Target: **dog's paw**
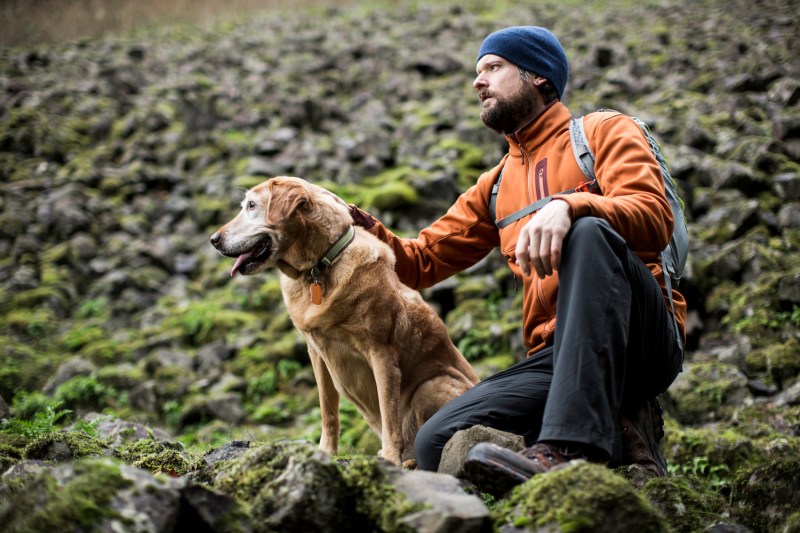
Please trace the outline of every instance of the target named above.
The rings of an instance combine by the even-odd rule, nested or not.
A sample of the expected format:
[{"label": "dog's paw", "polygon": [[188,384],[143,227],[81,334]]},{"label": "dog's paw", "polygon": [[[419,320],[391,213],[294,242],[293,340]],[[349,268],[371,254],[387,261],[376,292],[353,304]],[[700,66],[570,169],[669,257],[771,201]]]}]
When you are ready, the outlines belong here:
[{"label": "dog's paw", "polygon": [[401,465],[403,469],[408,470],[416,470],[417,468],[417,463],[415,459],[408,459],[404,461],[403,460],[402,465]]},{"label": "dog's paw", "polygon": [[386,451],[382,449],[377,452],[378,457],[397,466],[401,466],[402,461],[401,460],[401,454],[398,452]]}]

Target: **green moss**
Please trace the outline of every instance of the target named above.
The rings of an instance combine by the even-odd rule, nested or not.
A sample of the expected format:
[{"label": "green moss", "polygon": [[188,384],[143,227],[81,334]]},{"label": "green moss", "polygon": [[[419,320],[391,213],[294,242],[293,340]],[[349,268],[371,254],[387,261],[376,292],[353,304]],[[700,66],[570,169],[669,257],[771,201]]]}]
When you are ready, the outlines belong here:
[{"label": "green moss", "polygon": [[707,480],[716,486],[728,485],[739,471],[750,468],[767,460],[764,449],[757,442],[734,429],[675,427],[671,422],[665,434],[664,451],[670,473],[675,474],[696,476]]},{"label": "green moss", "polygon": [[39,307],[31,309],[19,309],[9,312],[5,317],[5,324],[18,333],[26,334],[32,338],[45,338],[55,330],[55,326],[57,322],[56,317],[52,310],[44,307]]},{"label": "green moss", "polygon": [[385,469],[380,459],[373,457],[356,456],[347,461],[340,469],[351,498],[355,503],[357,513],[363,517],[364,523],[360,524],[358,530],[369,531],[396,532],[413,532],[412,528],[399,522],[401,518],[407,515],[425,509],[423,504],[409,502],[404,495],[395,491],[388,481]]},{"label": "green moss", "polygon": [[403,182],[386,182],[374,188],[369,189],[369,193],[365,196],[365,203],[363,204],[366,209],[390,210],[396,210],[411,206],[418,202],[418,195],[415,189],[407,183]]},{"label": "green moss", "polygon": [[8,443],[5,443],[0,440],[0,472],[4,472],[11,466],[22,460],[22,448]]},{"label": "green moss", "polygon": [[764,372],[768,373],[773,380],[780,383],[797,375],[800,371],[800,358],[798,354],[800,350],[800,342],[794,337],[782,343],[776,343],[766,347],[749,352],[745,358],[746,370],[753,373]]},{"label": "green moss", "polygon": [[76,351],[88,344],[97,341],[107,338],[108,334],[102,327],[95,325],[78,324],[63,334],[61,341],[68,350]]},{"label": "green moss", "polygon": [[23,291],[14,295],[11,299],[11,306],[14,308],[31,308],[42,304],[52,300],[58,301],[63,299],[63,293],[56,288],[52,287],[41,286],[34,289]]},{"label": "green moss", "polygon": [[674,387],[670,392],[670,399],[675,403],[675,411],[683,423],[695,423],[713,420],[726,420],[732,415],[736,405],[750,395],[746,388],[747,379],[735,366],[717,362],[698,362],[686,366],[681,377],[682,382],[680,387]]},{"label": "green moss", "polygon": [[96,410],[101,410],[106,407],[113,404],[118,394],[116,390],[109,386],[100,383],[94,375],[88,376],[77,376],[63,383],[56,388],[53,395],[56,400],[62,403],[65,407],[73,409],[86,408],[90,408]]},{"label": "green moss", "polygon": [[690,533],[696,531],[700,531],[717,522],[725,507],[725,501],[720,494],[708,486],[702,486],[698,483],[691,484],[687,478],[673,477],[665,477],[651,479],[642,490],[648,499],[665,517],[674,531]]},{"label": "green moss", "polygon": [[[25,533],[33,531],[54,531],[63,530],[65,525],[70,524],[77,528],[88,531],[96,530],[101,522],[108,519],[121,518],[109,505],[117,492],[131,485],[131,481],[124,478],[117,464],[109,460],[87,460],[77,462],[72,465],[74,472],[68,481],[60,483],[50,476],[44,475],[31,482],[16,496],[0,504],[0,521],[5,523],[4,531],[11,533]],[[32,501],[45,503],[37,505],[29,505]]]},{"label": "green moss", "polygon": [[469,187],[474,184],[478,176],[486,170],[484,162],[484,149],[469,143],[461,141],[455,138],[446,138],[439,143],[438,148],[445,150],[448,154],[448,158],[452,163],[457,172],[457,183],[459,190],[465,190]]},{"label": "green moss", "polygon": [[[220,469],[214,479],[214,487],[232,496],[246,507],[260,531],[311,530],[326,526],[332,530],[350,530],[350,512],[345,486],[340,472],[330,458],[310,443],[302,441],[279,440],[251,449]],[[309,514],[308,509],[313,509],[315,513]]]},{"label": "green moss", "polygon": [[77,432],[67,432],[63,433],[52,433],[43,435],[37,438],[28,444],[23,451],[24,458],[31,459],[46,460],[50,458],[50,454],[54,445],[65,444],[69,451],[69,460],[85,457],[107,455],[112,452],[106,444],[95,438],[85,434]]},{"label": "green moss", "polygon": [[733,504],[734,514],[741,522],[757,531],[777,531],[784,521],[797,513],[798,499],[800,492],[800,460],[792,458],[767,464],[741,474],[734,483]]},{"label": "green moss", "polygon": [[64,355],[51,353],[47,350],[33,345],[29,342],[21,342],[16,336],[0,336],[0,377],[0,395],[7,400],[13,397],[21,391],[34,390],[42,387],[50,372],[62,359]]},{"label": "green moss", "polygon": [[134,466],[146,469],[155,474],[166,474],[172,476],[184,476],[191,468],[193,460],[184,453],[180,444],[174,444],[159,442],[149,439],[140,439],[126,446],[119,452],[122,460]]},{"label": "green moss", "polygon": [[586,463],[578,463],[559,470],[536,476],[529,481],[515,488],[509,496],[492,509],[491,514],[497,530],[501,530],[508,525],[546,531],[550,529],[566,532],[593,531],[630,531],[667,532],[668,528],[659,512],[655,509],[624,479],[602,466]]},{"label": "green moss", "polygon": [[174,309],[164,322],[164,326],[168,328],[174,327],[182,333],[189,342],[199,345],[223,338],[230,332],[239,331],[244,328],[258,329],[259,319],[251,313],[231,309],[224,299],[215,298],[213,293],[208,299],[189,301]]}]

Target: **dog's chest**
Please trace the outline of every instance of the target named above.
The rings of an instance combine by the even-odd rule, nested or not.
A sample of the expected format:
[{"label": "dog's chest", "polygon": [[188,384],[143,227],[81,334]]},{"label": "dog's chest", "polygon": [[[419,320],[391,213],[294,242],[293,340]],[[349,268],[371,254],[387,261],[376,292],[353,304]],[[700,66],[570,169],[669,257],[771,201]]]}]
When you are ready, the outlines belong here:
[{"label": "dog's chest", "polygon": [[374,373],[368,354],[362,351],[363,343],[345,335],[325,333],[313,331],[304,333],[308,342],[327,369],[337,389],[341,393],[363,407],[377,401],[377,391]]}]

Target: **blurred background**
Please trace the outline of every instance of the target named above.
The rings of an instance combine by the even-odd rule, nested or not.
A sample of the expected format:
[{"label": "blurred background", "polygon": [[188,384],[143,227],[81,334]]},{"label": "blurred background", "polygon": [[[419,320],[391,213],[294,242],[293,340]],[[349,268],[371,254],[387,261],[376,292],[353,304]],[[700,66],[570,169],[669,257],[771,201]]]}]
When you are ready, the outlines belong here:
[{"label": "blurred background", "polygon": [[181,22],[202,25],[211,25],[223,20],[240,19],[258,11],[304,9],[315,6],[339,6],[355,3],[351,0],[180,0],[167,2],[119,0],[3,0],[0,5],[0,46],[9,46],[59,42],[97,37],[111,33],[122,33],[149,26]]}]

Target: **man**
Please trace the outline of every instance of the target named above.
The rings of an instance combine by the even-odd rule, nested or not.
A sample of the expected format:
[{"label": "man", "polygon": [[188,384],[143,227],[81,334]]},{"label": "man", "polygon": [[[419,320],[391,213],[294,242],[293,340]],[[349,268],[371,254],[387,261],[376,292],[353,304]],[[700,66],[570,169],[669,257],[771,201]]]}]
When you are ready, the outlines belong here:
[{"label": "man", "polygon": [[558,464],[578,458],[601,463],[640,463],[657,475],[665,475],[665,462],[657,447],[663,425],[655,397],[665,391],[682,367],[682,348],[676,337],[684,336],[685,300],[673,290],[675,322],[668,307],[659,255],[669,241],[674,222],[658,165],[641,130],[629,117],[613,112],[592,113],[585,118],[585,132],[596,159],[595,169],[602,194],[583,192],[556,196],[536,212],[499,229],[490,213],[491,190],[502,171],[502,180],[496,198],[496,215],[499,220],[547,196],[579,186],[585,179],[573,155],[569,133],[570,111],[560,102],[568,78],[568,64],[563,48],[550,31],[537,27],[511,27],[490,34],[479,49],[474,86],[481,102],[481,119],[489,127],[506,135],[510,149],[499,165],[479,178],[440,219],[413,239],[399,239],[368,214],[353,207],[353,220],[392,246],[398,259],[396,269],[402,281],[415,288],[428,287],[475,264],[498,245],[515,276],[523,281],[523,336],[529,350],[527,359],[486,380],[442,408],[421,429],[414,445],[419,468],[436,470],[446,441],[457,431],[478,424],[523,435],[529,448],[518,454],[493,445],[479,444],[470,451],[465,466],[468,477],[484,490],[498,494]]}]

